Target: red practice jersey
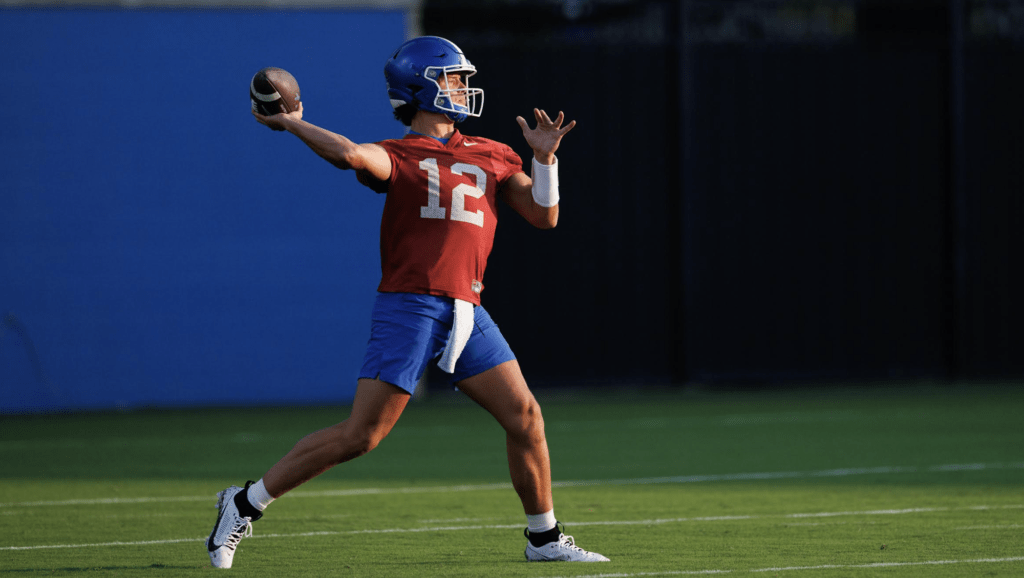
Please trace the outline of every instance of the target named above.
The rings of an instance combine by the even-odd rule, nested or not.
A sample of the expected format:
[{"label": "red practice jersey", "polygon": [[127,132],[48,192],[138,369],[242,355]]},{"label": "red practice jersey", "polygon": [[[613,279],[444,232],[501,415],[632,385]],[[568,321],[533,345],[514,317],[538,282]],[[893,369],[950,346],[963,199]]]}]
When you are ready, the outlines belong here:
[{"label": "red practice jersey", "polygon": [[389,181],[368,183],[375,191],[387,193],[382,219],[380,239],[382,278],[378,290],[382,292],[406,292],[458,298],[479,305],[487,259],[491,251],[497,222],[497,192],[509,178],[523,170],[521,158],[508,146],[486,138],[466,137],[456,131],[446,144],[428,136],[409,134],[405,138],[378,142],[391,157],[392,171]]}]

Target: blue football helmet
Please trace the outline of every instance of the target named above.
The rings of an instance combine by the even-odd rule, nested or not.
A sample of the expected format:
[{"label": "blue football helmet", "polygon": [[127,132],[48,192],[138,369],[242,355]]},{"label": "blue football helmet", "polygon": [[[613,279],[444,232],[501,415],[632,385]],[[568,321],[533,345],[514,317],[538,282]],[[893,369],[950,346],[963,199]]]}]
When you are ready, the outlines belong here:
[{"label": "blue football helmet", "polygon": [[[402,44],[386,62],[384,70],[388,93],[393,109],[409,103],[422,110],[444,114],[454,122],[461,122],[470,116],[479,117],[483,107],[483,89],[468,87],[468,78],[476,73],[476,69],[468,60],[457,45],[441,37],[425,36],[412,39]],[[452,89],[442,88],[438,81],[445,81],[448,73],[462,73],[464,87]],[[460,94],[465,96],[465,104],[458,104],[455,97]]]}]

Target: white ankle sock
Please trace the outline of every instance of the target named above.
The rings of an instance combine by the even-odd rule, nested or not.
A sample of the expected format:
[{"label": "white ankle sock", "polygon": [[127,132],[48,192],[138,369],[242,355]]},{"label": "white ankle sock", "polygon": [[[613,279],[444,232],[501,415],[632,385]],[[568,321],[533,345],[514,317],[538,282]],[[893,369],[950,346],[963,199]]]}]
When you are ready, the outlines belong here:
[{"label": "white ankle sock", "polygon": [[553,529],[557,525],[557,521],[552,510],[545,513],[534,515],[527,515],[528,526],[528,530],[532,533],[544,532]]},{"label": "white ankle sock", "polygon": [[248,500],[253,507],[262,512],[275,499],[266,491],[262,478],[258,481],[249,487],[247,493]]}]

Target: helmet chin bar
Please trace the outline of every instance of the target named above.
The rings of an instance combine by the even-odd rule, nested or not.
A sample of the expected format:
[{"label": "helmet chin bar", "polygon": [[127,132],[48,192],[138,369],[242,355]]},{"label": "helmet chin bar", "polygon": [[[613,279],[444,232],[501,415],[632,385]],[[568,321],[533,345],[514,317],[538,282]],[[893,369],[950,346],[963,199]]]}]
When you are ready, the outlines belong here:
[{"label": "helmet chin bar", "polygon": [[[476,73],[475,67],[468,66],[426,67],[425,77],[438,87],[438,91],[432,107],[443,112],[452,120],[459,122],[470,116],[478,117],[482,114],[484,94],[483,89],[466,87],[455,89],[443,89],[437,81],[439,77],[446,78],[449,73],[455,72],[464,74],[466,78],[465,84],[468,84],[468,77]],[[465,105],[457,104],[456,99],[460,94],[465,100]]]},{"label": "helmet chin bar", "polygon": [[[434,107],[439,110],[444,111],[451,119],[453,114],[464,117],[480,117],[483,105],[483,90],[478,88],[462,88],[464,89],[441,90],[434,102]],[[463,95],[466,105],[461,105],[456,102],[457,95]],[[463,119],[452,118],[458,121]]]}]

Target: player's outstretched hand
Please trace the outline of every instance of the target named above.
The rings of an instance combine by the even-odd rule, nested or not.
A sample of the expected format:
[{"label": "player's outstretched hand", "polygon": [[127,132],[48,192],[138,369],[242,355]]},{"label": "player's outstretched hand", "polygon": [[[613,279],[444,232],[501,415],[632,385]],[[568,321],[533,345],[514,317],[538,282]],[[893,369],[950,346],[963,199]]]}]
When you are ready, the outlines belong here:
[{"label": "player's outstretched hand", "polygon": [[276,131],[281,131],[286,130],[284,123],[287,121],[282,117],[289,117],[294,120],[302,120],[303,106],[299,101],[299,108],[295,111],[287,113],[281,113],[269,116],[262,115],[255,111],[251,112],[259,123],[263,124]]},{"label": "player's outstretched hand", "polygon": [[563,126],[564,114],[560,111],[555,119],[551,119],[545,111],[535,108],[534,113],[537,123],[536,128],[530,129],[526,120],[522,116],[515,118],[522,130],[528,145],[533,149],[535,157],[543,164],[552,164],[554,160],[554,153],[558,149],[562,137],[572,129],[576,124],[574,120]]}]

